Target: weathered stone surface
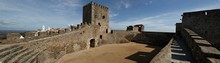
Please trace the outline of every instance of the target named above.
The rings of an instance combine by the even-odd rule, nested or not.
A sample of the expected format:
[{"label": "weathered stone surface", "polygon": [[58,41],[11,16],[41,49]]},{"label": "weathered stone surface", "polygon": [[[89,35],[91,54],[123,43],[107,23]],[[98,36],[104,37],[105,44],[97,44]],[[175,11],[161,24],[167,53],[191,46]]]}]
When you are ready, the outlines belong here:
[{"label": "weathered stone surface", "polygon": [[[184,28],[182,32],[181,30],[181,34],[183,35],[181,35],[186,41],[189,47],[190,49],[191,47],[192,54],[197,61],[199,63],[205,63],[209,62],[214,63],[219,63],[218,60],[220,60],[219,58],[220,56],[220,51],[211,45],[207,40],[203,39],[204,38],[200,36],[196,33],[189,29],[185,28]],[[211,58],[216,58],[214,59],[209,59]]]},{"label": "weathered stone surface", "polygon": [[219,47],[220,43],[219,44],[220,40],[219,37],[220,35],[219,31],[220,33],[220,21],[219,23],[220,19],[219,20],[220,16],[220,9],[215,9],[213,10],[208,10],[193,12],[187,12],[183,14],[182,22],[182,26],[186,28],[188,28],[192,30],[197,33],[212,44],[214,46],[217,48],[220,48],[220,45]]},{"label": "weathered stone surface", "polygon": [[[64,29],[56,28],[54,30],[41,32],[38,31],[34,32],[28,32],[24,33],[24,41],[18,38],[22,35],[18,33],[12,33],[6,35],[6,41],[0,41],[1,42],[9,43],[12,42],[25,42],[23,43],[18,43],[18,45],[32,50],[27,51],[25,49],[19,50],[21,49],[1,49],[1,51],[6,52],[12,50],[12,54],[4,53],[9,55],[8,56],[3,53],[2,58],[6,58],[2,61],[7,61],[11,59],[14,60],[8,62],[16,62],[19,58],[25,57],[19,62],[31,62],[33,61],[41,63],[54,63],[61,57],[66,54],[82,50],[101,46],[102,45],[109,44],[126,43],[131,41],[140,43],[144,44],[149,43],[150,45],[154,45],[164,47],[158,55],[154,57],[154,58],[151,62],[153,63],[170,62],[170,50],[171,42],[169,42],[170,38],[175,34],[173,33],[150,32],[144,32],[144,27],[142,24],[138,25],[130,26],[127,27],[127,31],[123,30],[111,30],[109,27],[109,11],[108,7],[92,2],[83,7],[83,19],[82,23],[78,24],[77,27],[72,27]],[[194,12],[183,13],[183,23],[176,23],[176,36],[180,36],[184,39],[191,50],[192,56],[196,59],[198,63],[205,63],[209,62],[214,63],[219,63],[220,51],[215,48],[220,48],[220,39],[218,38],[220,35],[220,27],[217,25],[220,25],[220,10],[219,9],[215,10],[204,11]],[[26,52],[20,54],[19,52]]]},{"label": "weathered stone surface", "polygon": [[166,46],[153,58],[150,63],[171,63],[171,45],[174,39],[173,37]]},{"label": "weathered stone surface", "polygon": [[204,45],[211,46],[211,45],[207,40],[195,39],[194,38],[195,43]]},{"label": "weathered stone surface", "polygon": [[144,31],[144,25],[140,24],[138,24],[133,26],[131,25],[127,27],[127,31],[142,32]]}]

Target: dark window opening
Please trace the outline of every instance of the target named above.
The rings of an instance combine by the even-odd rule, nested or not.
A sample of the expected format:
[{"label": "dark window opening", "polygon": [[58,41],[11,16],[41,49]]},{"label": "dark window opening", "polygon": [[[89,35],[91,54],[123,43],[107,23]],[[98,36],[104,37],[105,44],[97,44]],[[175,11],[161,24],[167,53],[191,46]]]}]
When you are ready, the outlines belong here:
[{"label": "dark window opening", "polygon": [[98,23],[99,26],[102,26],[100,25],[102,24]]},{"label": "dark window opening", "polygon": [[90,48],[96,47],[95,46],[95,39],[91,39],[90,42]]},{"label": "dark window opening", "polygon": [[140,27],[138,27],[138,31],[140,31],[141,33],[142,29],[141,27]]},{"label": "dark window opening", "polygon": [[102,35],[100,35],[100,39],[102,39]]},{"label": "dark window opening", "polygon": [[105,19],[105,16],[102,16],[102,19]]},{"label": "dark window opening", "polygon": [[106,33],[108,33],[108,29],[106,29]]},{"label": "dark window opening", "polygon": [[113,32],[113,30],[111,30],[111,35]]}]

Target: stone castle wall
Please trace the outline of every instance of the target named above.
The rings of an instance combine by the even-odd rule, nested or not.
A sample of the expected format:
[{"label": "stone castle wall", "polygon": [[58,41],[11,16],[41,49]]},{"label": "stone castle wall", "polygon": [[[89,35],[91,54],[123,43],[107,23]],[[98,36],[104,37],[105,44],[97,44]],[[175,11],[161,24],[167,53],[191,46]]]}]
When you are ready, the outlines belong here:
[{"label": "stone castle wall", "polygon": [[167,45],[165,44],[168,44],[169,40],[173,37],[175,33],[171,33],[161,32],[140,32],[142,33],[138,33],[137,35],[134,35],[136,36],[132,38],[131,41],[136,42],[144,43],[154,45],[163,47]]},{"label": "stone castle wall", "polygon": [[185,28],[183,28],[181,32],[182,37],[186,42],[186,43],[190,49],[193,57],[195,58],[195,62],[196,61],[199,63],[219,63],[220,61],[219,62],[220,58],[219,60],[220,56],[220,51],[211,45],[207,40],[200,36],[195,32],[189,29]]},{"label": "stone castle wall", "polygon": [[[44,38],[46,39],[39,40],[32,42],[27,42],[30,44],[26,44],[26,48],[27,47],[35,49],[42,49],[40,50],[47,49],[41,53],[38,57],[38,62],[41,63],[56,62],[59,58],[65,54],[66,54],[82,50],[86,49],[93,48],[92,46],[97,47],[103,45],[108,44],[125,43],[129,41],[125,39],[127,38],[124,38],[126,35],[133,34],[133,32],[129,32],[125,31],[125,33],[123,32],[117,31],[113,31],[113,33],[108,33],[104,35],[101,37],[98,35],[93,35],[97,33],[91,31],[98,28],[95,27],[98,25],[85,25],[85,27],[78,29],[74,31],[62,34],[49,37]],[[91,40],[95,39],[95,43],[92,45]],[[123,33],[125,34],[122,34]]]},{"label": "stone castle wall", "polygon": [[[135,41],[140,42],[144,41],[145,42],[150,42],[150,43],[162,46],[162,47],[166,45],[171,37],[175,34],[171,33],[158,33],[146,32],[142,32],[144,29],[144,27],[134,26],[135,31],[139,31],[140,32],[126,31],[118,31],[114,30],[114,31],[109,28],[109,21],[108,8],[99,4],[97,4],[93,2],[91,2],[83,7],[83,21],[82,23],[77,25],[76,30],[72,31],[67,29],[63,30],[59,30],[42,32],[30,32],[24,33],[24,37],[26,42],[20,43],[18,44],[22,44],[25,47],[30,49],[34,49],[35,51],[39,50],[43,51],[39,54],[37,58],[37,62],[42,63],[54,63],[61,57],[66,54],[82,50],[100,46],[106,44],[125,43],[131,41]],[[162,42],[164,43],[159,43]]]},{"label": "stone castle wall", "polygon": [[170,59],[171,59],[171,45],[174,40],[174,38],[173,38],[167,43],[169,44],[165,44],[167,45],[162,49],[161,50],[150,62],[151,63],[164,63],[164,62],[168,63],[172,63]]},{"label": "stone castle wall", "polygon": [[182,22],[182,26],[186,28],[188,28],[199,34],[201,36],[208,40],[209,42],[215,46],[215,47],[220,48],[220,38],[219,40],[220,32],[219,34],[220,30],[220,18],[219,20],[220,16],[220,9],[215,9],[217,10],[207,10],[203,11],[191,12],[187,12],[183,14]]},{"label": "stone castle wall", "polygon": [[[60,30],[52,32],[38,32],[27,34],[32,36],[35,35],[34,37],[27,36],[25,37],[36,38],[41,38],[33,41],[35,42],[30,42],[30,44],[26,44],[27,47],[31,47],[34,49],[46,49],[38,57],[38,62],[43,63],[49,63],[54,62],[58,59],[65,54],[77,51],[91,48],[100,46],[104,44],[119,43],[121,42],[111,42],[112,40],[114,41],[114,38],[109,37],[112,36],[117,36],[113,35],[110,34],[114,34],[110,32],[112,31],[109,27],[109,23],[108,8],[104,6],[92,2],[84,6],[83,11],[83,21],[82,23],[77,25],[76,30],[70,32],[66,30],[64,31],[69,33],[63,33],[63,30]],[[119,39],[115,41],[122,41]],[[36,35],[37,33],[37,37]]]},{"label": "stone castle wall", "polygon": [[[38,39],[48,37],[57,35],[70,32],[72,30],[67,29],[70,31],[67,31],[64,29],[60,30],[57,30],[57,32],[51,31],[47,30],[49,31],[38,32],[38,31],[27,32],[21,33],[11,33],[3,34],[3,38],[0,39],[1,41],[0,42],[4,44],[16,43],[23,42],[28,42],[29,41]],[[21,36],[25,37],[23,38],[25,39],[20,39]]]},{"label": "stone castle wall", "polygon": [[127,27],[127,31],[142,32],[144,31],[144,25],[140,24],[138,24],[133,26],[131,25]]},{"label": "stone castle wall", "polygon": [[[95,41],[94,46],[97,47],[102,45],[109,44],[126,43],[131,41],[129,40],[133,40],[138,38],[136,37],[140,36],[138,34],[141,32],[137,32],[118,30],[113,30],[113,33],[108,33],[102,36],[102,38],[98,35],[92,35],[97,33],[92,32],[92,30],[96,29],[97,25],[84,25],[86,26],[80,29],[77,29],[77,30],[66,33],[53,36],[49,37],[47,37],[44,39],[39,40],[31,42],[28,42],[29,44],[24,45],[29,48],[44,50],[45,49],[38,57],[38,62],[42,63],[55,62],[62,56],[66,54],[82,50],[92,48],[91,45],[91,40],[94,39]],[[165,38],[161,41],[164,41],[167,37],[169,38],[174,34],[170,33],[156,33],[144,32],[146,33],[145,36],[151,35],[155,35],[156,36],[142,38],[145,39],[151,39],[159,36]],[[154,41],[158,42],[161,40],[156,41],[156,38],[155,40],[151,40],[149,41]],[[139,40],[143,40],[142,39],[138,39]],[[146,40],[145,42],[147,42]],[[162,45],[161,47],[163,47]]]},{"label": "stone castle wall", "polygon": [[21,34],[19,33],[7,33],[6,36],[6,40],[10,41],[11,42],[15,42],[15,43],[20,41],[20,38]]},{"label": "stone castle wall", "polygon": [[176,35],[179,35],[177,36],[181,35],[182,27],[182,23],[176,23]]},{"label": "stone castle wall", "polygon": [[182,23],[177,23],[176,26],[176,35],[179,36],[185,40],[187,44],[191,51],[192,55],[197,62],[200,63],[219,63],[220,53],[219,49],[220,41],[219,43],[220,39],[217,37],[220,36],[220,26],[219,28],[220,22],[220,10],[218,9],[214,9],[216,10],[209,10],[193,12],[187,12],[183,14]]}]

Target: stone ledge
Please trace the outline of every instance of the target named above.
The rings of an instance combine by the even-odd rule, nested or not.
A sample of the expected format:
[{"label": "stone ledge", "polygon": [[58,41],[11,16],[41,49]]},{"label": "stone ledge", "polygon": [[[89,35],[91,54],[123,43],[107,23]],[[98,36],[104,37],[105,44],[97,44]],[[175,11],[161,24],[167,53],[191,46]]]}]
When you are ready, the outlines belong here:
[{"label": "stone ledge", "polygon": [[187,28],[184,28],[185,31],[188,32],[190,36],[198,36],[198,34],[197,34],[191,30]]},{"label": "stone ledge", "polygon": [[202,37],[198,36],[191,36],[192,38],[197,39],[204,39]]},{"label": "stone ledge", "polygon": [[187,42],[189,47],[191,48],[193,55],[199,63],[208,63],[206,62],[211,63],[220,63],[220,51],[214,47],[213,47],[211,43],[209,43],[206,39],[202,39],[204,38],[198,35],[198,34],[191,30],[186,28],[183,28],[182,34],[183,32],[183,37],[185,37],[185,39]]},{"label": "stone ledge", "polygon": [[208,58],[206,59],[210,60],[211,63],[216,63],[220,62],[220,60],[215,58]]},{"label": "stone ledge", "polygon": [[211,44],[206,40],[202,40],[194,39],[195,43],[196,43],[200,45],[200,44],[203,45],[211,46]]},{"label": "stone ledge", "polygon": [[213,47],[202,46],[198,46],[200,47],[202,52],[210,54],[215,54],[220,55],[220,51]]}]

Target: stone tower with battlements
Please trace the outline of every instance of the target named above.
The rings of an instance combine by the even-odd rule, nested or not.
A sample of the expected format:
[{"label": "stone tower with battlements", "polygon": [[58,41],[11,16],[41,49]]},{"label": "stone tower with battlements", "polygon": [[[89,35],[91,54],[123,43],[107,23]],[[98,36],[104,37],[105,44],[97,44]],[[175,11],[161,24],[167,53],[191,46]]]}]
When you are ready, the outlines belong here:
[{"label": "stone tower with battlements", "polygon": [[[93,37],[89,38],[90,44],[89,42],[90,46],[95,47],[99,44],[97,43],[101,43],[102,40],[107,40],[107,34],[111,32],[111,29],[109,27],[109,12],[108,7],[98,4],[94,2],[91,2],[87,4],[88,5],[83,6],[83,24],[85,24],[89,25],[90,29],[88,29],[86,30],[90,32],[91,33],[87,35],[91,35]],[[94,43],[95,43],[95,45],[90,45]]]},{"label": "stone tower with battlements", "polygon": [[108,8],[108,7],[98,4],[94,2],[91,2],[89,3],[83,7],[83,23],[85,24],[94,25],[98,25],[102,27],[108,27],[109,25],[109,16],[108,11],[109,13]]}]

